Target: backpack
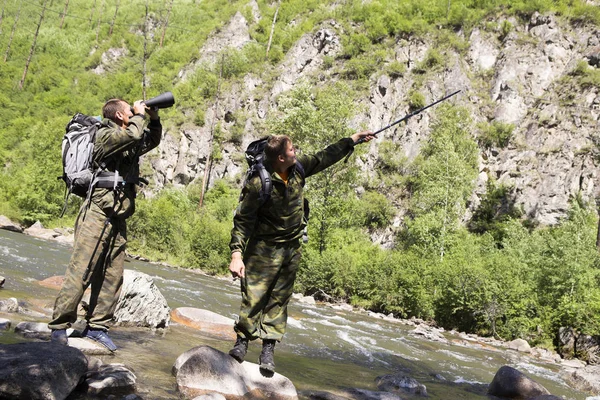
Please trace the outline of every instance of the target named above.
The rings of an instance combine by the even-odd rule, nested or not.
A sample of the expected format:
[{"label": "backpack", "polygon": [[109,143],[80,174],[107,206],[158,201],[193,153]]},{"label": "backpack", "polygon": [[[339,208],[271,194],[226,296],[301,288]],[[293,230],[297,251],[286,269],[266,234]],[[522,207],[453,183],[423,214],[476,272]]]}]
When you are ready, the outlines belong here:
[{"label": "backpack", "polygon": [[[244,182],[244,186],[254,176],[258,174],[261,180],[262,186],[259,192],[259,198],[261,205],[267,202],[271,195],[273,187],[270,174],[269,173],[264,166],[265,156],[264,150],[266,146],[268,137],[264,137],[249,144],[245,152],[245,157],[249,167]],[[302,178],[302,186],[304,186],[305,172],[303,167],[297,160],[296,165],[296,169],[300,174]]]},{"label": "backpack", "polygon": [[61,216],[65,214],[68,197],[72,193],[84,198],[86,197],[94,175],[92,159],[96,133],[101,125],[101,121],[97,118],[88,116],[80,113],[76,113],[66,126],[66,131],[63,137],[62,144],[62,155],[63,175],[58,178],[63,180],[66,185],[66,189],[65,204]]}]

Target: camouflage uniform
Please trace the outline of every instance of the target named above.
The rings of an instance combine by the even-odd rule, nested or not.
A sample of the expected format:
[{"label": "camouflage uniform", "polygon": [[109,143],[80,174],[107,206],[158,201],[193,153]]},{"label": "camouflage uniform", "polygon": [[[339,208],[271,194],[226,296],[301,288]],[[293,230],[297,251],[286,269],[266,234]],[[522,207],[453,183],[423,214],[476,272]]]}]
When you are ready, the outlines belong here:
[{"label": "camouflage uniform", "polygon": [[[238,251],[242,253],[245,266],[245,276],[241,281],[242,302],[238,320],[234,328],[238,336],[251,340],[259,338],[280,341],[286,331],[287,315],[287,306],[291,297],[301,254],[300,241],[305,226],[304,209],[303,178],[295,166],[291,167],[287,186],[280,176],[265,165],[271,174],[273,185],[271,196],[262,206],[258,196],[262,185],[259,175],[255,176],[247,182],[242,191],[242,199],[236,211],[230,244],[231,253]],[[313,175],[336,163],[353,150],[354,144],[352,138],[345,138],[314,155],[296,157],[304,168],[306,178]]]},{"label": "camouflage uniform", "polygon": [[126,242],[126,218],[134,213],[135,183],[139,175],[139,156],[158,146],[161,138],[162,128],[159,120],[151,120],[144,136],[144,117],[137,115],[131,117],[127,128],[123,129],[110,119],[104,119],[102,126],[97,132],[93,155],[94,166],[98,167],[104,161],[106,171],[116,172],[127,181],[123,187],[117,190],[101,188],[95,188],[90,198],[84,202],[79,212],[75,227],[75,240],[72,256],[65,275],[65,280],[54,305],[53,320],[48,325],[50,329],[67,329],[77,318],[77,307],[86,288],[91,285],[91,297],[86,319],[90,328],[108,330],[108,323],[113,315],[122,285]]}]

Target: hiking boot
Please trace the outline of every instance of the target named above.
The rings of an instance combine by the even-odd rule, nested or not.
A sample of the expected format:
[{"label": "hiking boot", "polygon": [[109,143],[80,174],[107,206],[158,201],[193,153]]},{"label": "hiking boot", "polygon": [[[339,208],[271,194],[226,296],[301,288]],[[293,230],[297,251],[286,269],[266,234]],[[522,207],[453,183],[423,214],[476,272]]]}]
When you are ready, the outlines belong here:
[{"label": "hiking boot", "polygon": [[265,370],[270,372],[274,372],[275,368],[274,359],[274,351],[276,340],[265,339],[267,340],[263,340],[263,345],[261,353],[259,359],[259,365],[260,369]]},{"label": "hiking boot", "polygon": [[249,340],[245,338],[238,336],[235,344],[233,348],[229,351],[229,355],[231,356],[239,362],[243,362],[247,352]]},{"label": "hiking boot", "polygon": [[68,339],[67,334],[65,329],[53,329],[51,333],[51,339],[50,337],[51,342],[56,344],[63,345],[68,345]]},{"label": "hiking boot", "polygon": [[103,345],[112,352],[116,352],[117,348],[116,346],[105,331],[100,329],[93,329],[86,327],[82,333],[82,336],[93,340]]}]

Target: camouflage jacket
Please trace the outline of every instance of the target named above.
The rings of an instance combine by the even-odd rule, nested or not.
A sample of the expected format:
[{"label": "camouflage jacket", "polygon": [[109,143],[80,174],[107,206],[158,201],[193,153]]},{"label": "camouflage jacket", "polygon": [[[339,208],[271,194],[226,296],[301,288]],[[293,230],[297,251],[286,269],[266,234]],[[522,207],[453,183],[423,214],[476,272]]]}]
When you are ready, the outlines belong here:
[{"label": "camouflage jacket", "polygon": [[[135,182],[139,176],[139,157],[158,146],[161,140],[162,130],[160,120],[151,120],[146,134],[144,134],[144,118],[137,115],[130,118],[129,125],[124,130],[111,120],[103,119],[101,128],[97,131],[93,154],[93,162],[95,167],[99,167],[103,161],[106,165],[105,171],[115,172],[116,169],[120,176],[131,182]],[[115,194],[112,189],[95,188],[90,199],[110,217],[115,216],[121,218],[126,218],[134,213],[135,207],[134,201],[135,197],[135,183],[125,184],[124,190],[120,190]]]},{"label": "camouflage jacket", "polygon": [[[250,239],[263,241],[274,244],[292,242],[300,239],[305,225],[303,220],[304,210],[303,178],[295,166],[291,167],[287,186],[278,174],[266,165],[267,170],[271,173],[273,188],[270,198],[262,205],[259,199],[259,192],[262,187],[261,179],[258,175],[251,178],[242,190],[241,200],[238,206],[233,220],[234,224],[231,234],[230,248],[232,252],[239,251],[243,253]],[[296,158],[304,168],[306,177],[316,174],[337,162],[353,150],[354,144],[351,138],[345,138],[313,155],[300,155]]]}]

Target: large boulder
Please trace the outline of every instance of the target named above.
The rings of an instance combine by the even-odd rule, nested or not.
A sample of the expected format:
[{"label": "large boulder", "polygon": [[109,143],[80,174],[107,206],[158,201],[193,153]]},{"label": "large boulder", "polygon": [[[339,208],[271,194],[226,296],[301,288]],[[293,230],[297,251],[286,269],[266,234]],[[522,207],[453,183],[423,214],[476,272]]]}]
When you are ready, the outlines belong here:
[{"label": "large boulder", "polygon": [[119,325],[139,326],[157,328],[164,328],[168,326],[170,319],[170,309],[166,300],[150,276],[140,272],[125,269],[123,286],[117,304],[113,319]]},{"label": "large boulder", "polygon": [[179,307],[181,308],[174,309],[171,315],[172,320],[183,325],[202,331],[202,333],[208,336],[220,339],[231,340],[235,340],[236,335],[233,329],[234,321],[233,319],[222,316],[211,311],[189,307]]},{"label": "large boulder", "polygon": [[86,390],[88,394],[99,397],[107,397],[110,395],[120,395],[131,394],[135,392],[136,378],[135,374],[128,369],[122,364],[110,364],[106,365],[102,365],[88,372],[83,386]]},{"label": "large boulder", "polygon": [[19,233],[23,233],[23,228],[19,225],[13,222],[5,216],[1,215],[0,216],[0,229],[8,230],[11,231]]},{"label": "large boulder", "polygon": [[37,400],[42,399],[47,400],[64,399],[73,391],[87,371],[88,363],[85,355],[75,348],[47,343],[20,343],[4,345],[0,344],[0,398]]},{"label": "large boulder", "polygon": [[533,398],[537,396],[546,395],[550,394],[548,390],[519,371],[509,366],[502,366],[497,372],[492,381],[488,389],[488,394],[509,399],[526,399]]},{"label": "large boulder", "polygon": [[239,400],[251,398],[268,398],[274,400],[297,400],[298,396],[294,384],[287,378],[274,372],[264,376],[260,371],[258,365],[248,362],[239,363],[227,354],[208,346],[199,346],[189,350],[178,357],[173,367],[173,373],[176,377],[178,390],[188,399],[192,399],[198,396],[214,393],[220,394],[231,400]]}]

